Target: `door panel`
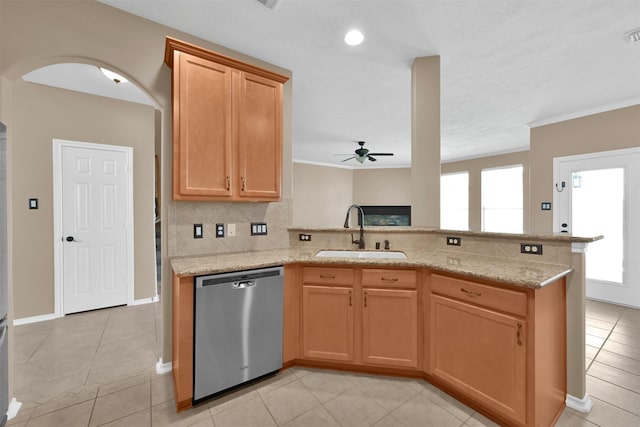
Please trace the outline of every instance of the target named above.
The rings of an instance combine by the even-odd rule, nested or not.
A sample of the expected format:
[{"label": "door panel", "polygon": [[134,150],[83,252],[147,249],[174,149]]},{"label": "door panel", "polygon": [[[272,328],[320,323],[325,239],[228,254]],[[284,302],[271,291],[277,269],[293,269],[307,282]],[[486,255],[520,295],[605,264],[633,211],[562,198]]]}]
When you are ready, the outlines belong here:
[{"label": "door panel", "polygon": [[180,143],[177,150],[174,149],[174,176],[180,178],[174,182],[174,197],[178,199],[182,196],[231,196],[230,188],[232,176],[231,166],[232,122],[231,118],[232,110],[231,69],[222,65],[184,53],[179,53],[179,72],[173,74],[178,77],[174,84],[174,127],[174,135],[178,136]]},{"label": "door panel", "polygon": [[280,197],[282,152],[282,84],[274,81],[247,73],[241,73],[239,78],[241,82],[239,91],[238,114],[238,150],[237,161],[240,178],[238,196],[243,197],[253,197],[276,198]]},{"label": "door panel", "polygon": [[79,146],[62,146],[61,151],[61,195],[63,280],[63,313],[70,313],[118,305],[127,304],[129,280],[128,269],[128,228],[127,221],[130,201],[128,188],[130,171],[127,153],[121,150],[98,149],[92,144],[86,148]]},{"label": "door panel", "polygon": [[526,322],[515,317],[436,295],[431,295],[430,342],[431,350],[429,366],[429,373],[453,387],[484,403],[502,414],[524,424],[526,413]]},{"label": "door panel", "polygon": [[373,289],[367,288],[363,290],[363,362],[368,363],[395,366],[401,366],[414,368],[418,366],[418,306],[417,290]]},{"label": "door panel", "polygon": [[312,286],[304,285],[302,291],[303,353],[305,357],[331,360],[348,361],[354,361],[354,327],[353,292],[352,288],[320,286]]},{"label": "door panel", "polygon": [[640,263],[634,261],[640,258],[640,224],[637,220],[640,216],[640,149],[614,151],[554,159],[554,178],[557,184],[555,194],[556,204],[558,211],[554,218],[554,231],[566,232],[578,236],[589,237],[603,235],[603,239],[589,244],[586,253],[586,296],[591,298],[619,304],[640,307]]}]

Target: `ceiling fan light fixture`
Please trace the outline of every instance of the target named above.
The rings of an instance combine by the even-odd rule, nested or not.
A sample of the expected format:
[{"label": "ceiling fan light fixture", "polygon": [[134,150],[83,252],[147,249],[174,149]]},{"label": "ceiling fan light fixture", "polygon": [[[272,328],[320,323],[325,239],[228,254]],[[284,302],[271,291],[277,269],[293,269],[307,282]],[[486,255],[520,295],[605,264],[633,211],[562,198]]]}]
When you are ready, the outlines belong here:
[{"label": "ceiling fan light fixture", "polygon": [[351,30],[345,35],[344,40],[347,45],[351,46],[355,46],[359,45],[363,42],[364,38],[363,34],[358,30],[356,29],[352,29],[354,30]]},{"label": "ceiling fan light fixture", "polygon": [[635,29],[629,32],[625,33],[625,38],[630,42],[640,42],[640,28]]},{"label": "ceiling fan light fixture", "polygon": [[100,71],[108,78],[113,81],[117,84],[122,83],[126,83],[128,80],[122,76],[112,71],[102,67],[99,67]]},{"label": "ceiling fan light fixture", "polygon": [[358,162],[362,164],[363,163],[364,163],[367,158],[366,156],[359,156],[355,158]]}]

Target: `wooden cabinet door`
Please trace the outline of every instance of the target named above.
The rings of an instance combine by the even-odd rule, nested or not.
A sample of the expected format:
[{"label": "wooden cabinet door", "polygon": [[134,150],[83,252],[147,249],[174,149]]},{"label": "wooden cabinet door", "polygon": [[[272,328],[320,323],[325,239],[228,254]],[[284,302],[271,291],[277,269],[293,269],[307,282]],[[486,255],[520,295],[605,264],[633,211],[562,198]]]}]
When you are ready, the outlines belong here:
[{"label": "wooden cabinet door", "polygon": [[237,180],[235,186],[239,198],[278,199],[281,193],[282,147],[282,83],[244,72],[236,75],[238,85],[237,94],[238,99],[237,106]]},{"label": "wooden cabinet door", "polygon": [[230,68],[183,52],[176,52],[178,66],[174,71],[174,92],[173,96],[174,130],[173,155],[174,199],[185,199],[197,200],[204,197],[227,197],[231,196],[232,116],[232,72]]},{"label": "wooden cabinet door", "polygon": [[429,373],[479,402],[508,417],[521,423],[525,423],[526,415],[526,322],[517,318],[474,305],[431,294],[430,337],[430,350]]},{"label": "wooden cabinet door", "polygon": [[304,285],[302,291],[302,334],[303,356],[310,358],[344,361],[354,361],[354,330],[353,289],[345,287],[314,286]]},{"label": "wooden cabinet door", "polygon": [[363,362],[367,363],[400,367],[418,367],[418,300],[417,291],[413,290],[379,289],[363,289]]}]

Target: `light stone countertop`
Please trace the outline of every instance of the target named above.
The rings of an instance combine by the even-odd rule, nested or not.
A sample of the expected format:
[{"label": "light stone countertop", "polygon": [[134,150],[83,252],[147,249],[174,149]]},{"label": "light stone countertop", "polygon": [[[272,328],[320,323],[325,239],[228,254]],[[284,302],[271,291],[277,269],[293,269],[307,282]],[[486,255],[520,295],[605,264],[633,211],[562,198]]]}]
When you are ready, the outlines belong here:
[{"label": "light stone countertop", "polygon": [[433,271],[457,274],[469,277],[534,289],[539,288],[573,272],[571,266],[517,260],[442,250],[402,251],[407,255],[407,259],[382,259],[314,257],[318,249],[305,249],[293,248],[263,251],[259,251],[172,258],[170,262],[174,272],[179,277],[204,275],[244,270],[295,263],[326,265],[340,265],[401,268],[422,267]]}]

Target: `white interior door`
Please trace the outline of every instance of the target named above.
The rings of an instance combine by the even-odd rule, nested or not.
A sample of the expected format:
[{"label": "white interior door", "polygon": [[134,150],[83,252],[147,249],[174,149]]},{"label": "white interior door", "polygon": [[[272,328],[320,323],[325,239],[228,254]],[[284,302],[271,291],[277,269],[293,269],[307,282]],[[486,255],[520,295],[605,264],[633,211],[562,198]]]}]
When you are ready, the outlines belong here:
[{"label": "white interior door", "polygon": [[60,216],[60,237],[62,265],[57,262],[57,267],[61,267],[62,314],[127,304],[132,283],[132,235],[131,148],[58,141],[60,190],[56,210]]},{"label": "white interior door", "polygon": [[586,254],[586,296],[591,298],[640,308],[640,148],[560,158],[554,160],[554,176],[556,184],[555,202],[558,209],[554,218],[554,231],[567,232],[577,236],[605,236],[602,240],[589,244]]}]

